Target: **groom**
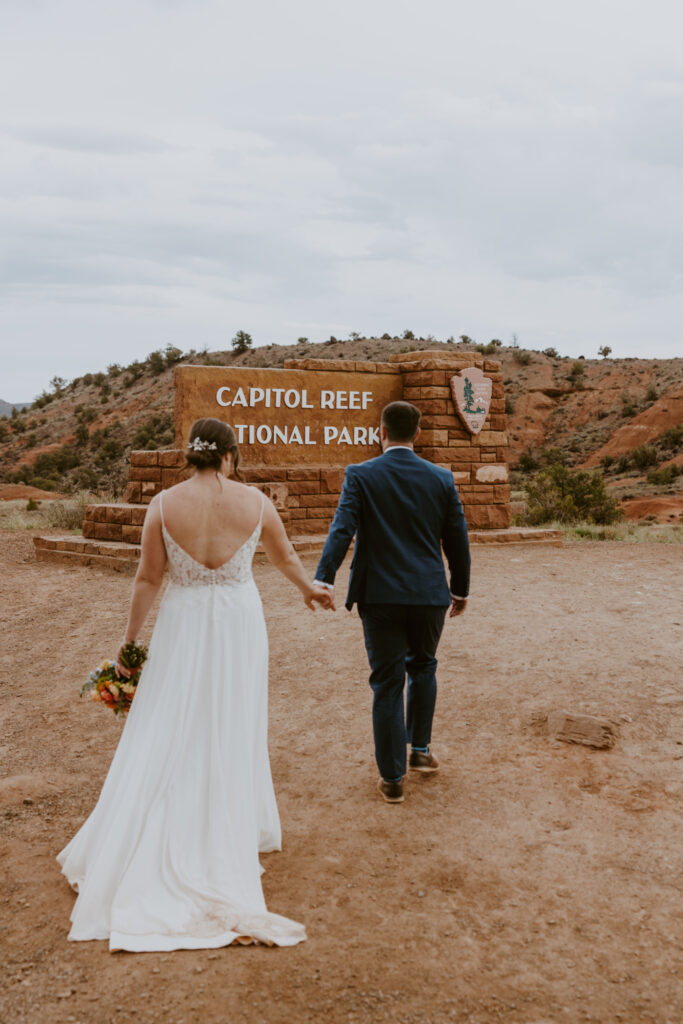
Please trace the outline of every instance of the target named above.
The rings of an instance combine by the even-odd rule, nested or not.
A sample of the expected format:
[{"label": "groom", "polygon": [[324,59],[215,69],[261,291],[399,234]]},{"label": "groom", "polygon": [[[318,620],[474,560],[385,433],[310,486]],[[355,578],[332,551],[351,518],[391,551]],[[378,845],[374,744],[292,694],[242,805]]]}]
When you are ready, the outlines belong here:
[{"label": "groom", "polygon": [[[417,457],[412,447],[419,434],[420,410],[405,401],[388,404],[382,412],[380,433],[383,455],[347,468],[342,492],[316,574],[316,580],[333,590],[334,578],[355,535],[356,541],[346,606],[349,610],[357,602],[363,626],[373,692],[373,726],[380,795],[389,803],[402,803],[407,741],[411,742],[410,769],[430,774],[438,769],[438,761],[429,748],[436,695],[436,652],[448,608],[452,617],[464,612],[469,590],[470,558],[466,522],[451,472]],[[443,566],[442,545],[450,568],[450,589]],[[408,672],[407,709],[405,716],[403,692]]]}]

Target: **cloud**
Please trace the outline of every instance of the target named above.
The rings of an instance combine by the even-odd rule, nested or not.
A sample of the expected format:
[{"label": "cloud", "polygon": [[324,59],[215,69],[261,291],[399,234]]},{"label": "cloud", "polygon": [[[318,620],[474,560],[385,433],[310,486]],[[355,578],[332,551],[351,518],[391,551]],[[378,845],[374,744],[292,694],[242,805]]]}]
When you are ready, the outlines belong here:
[{"label": "cloud", "polygon": [[609,0],[580,0],[564,9],[535,0],[485,0],[470,8],[427,0],[417,7],[406,0],[349,1],[336,9],[310,0],[231,6],[211,0],[124,0],[105,11],[82,0],[58,0],[54,4],[4,5],[0,17],[7,58],[0,67],[0,95],[12,96],[12,107],[1,111],[0,216],[0,339],[11,346],[21,383],[4,397],[22,399],[29,376],[38,392],[47,378],[41,355],[50,361],[50,373],[82,372],[115,359],[118,344],[132,357],[172,340],[182,347],[223,343],[241,326],[263,342],[357,330],[400,330],[506,338],[515,330],[528,345],[555,345],[574,355],[607,342],[617,354],[636,354],[646,337],[649,353],[669,354],[680,348],[683,211],[682,162],[683,62],[679,49],[683,12],[672,0],[621,4],[618,19]]}]

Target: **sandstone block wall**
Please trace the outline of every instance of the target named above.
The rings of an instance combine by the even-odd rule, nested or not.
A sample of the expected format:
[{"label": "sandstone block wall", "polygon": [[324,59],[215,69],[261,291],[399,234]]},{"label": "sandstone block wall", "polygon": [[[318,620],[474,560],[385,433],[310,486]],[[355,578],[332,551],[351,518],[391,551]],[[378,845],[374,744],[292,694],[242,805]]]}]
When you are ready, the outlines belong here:
[{"label": "sandstone block wall", "polygon": [[[477,354],[453,354],[441,350],[437,352],[410,352],[393,356],[389,363],[368,363],[307,359],[288,361],[285,370],[332,371],[401,375],[403,397],[417,406],[423,414],[416,450],[422,457],[451,470],[464,506],[469,528],[479,530],[508,528],[510,524],[510,489],[508,479],[508,445],[503,384],[500,363]],[[245,480],[263,490],[275,503],[291,536],[325,533],[331,523],[344,478],[344,466],[301,466],[247,465],[242,468]],[[129,480],[122,505],[92,505],[86,511],[83,533],[85,537],[106,541],[127,541],[139,544],[146,508],[154,495],[183,479],[184,450],[131,452]],[[468,366],[478,366],[492,381],[492,400],[487,420],[479,435],[471,435],[459,418],[451,394],[450,377]],[[365,449],[362,456],[367,458],[376,453]]]}]

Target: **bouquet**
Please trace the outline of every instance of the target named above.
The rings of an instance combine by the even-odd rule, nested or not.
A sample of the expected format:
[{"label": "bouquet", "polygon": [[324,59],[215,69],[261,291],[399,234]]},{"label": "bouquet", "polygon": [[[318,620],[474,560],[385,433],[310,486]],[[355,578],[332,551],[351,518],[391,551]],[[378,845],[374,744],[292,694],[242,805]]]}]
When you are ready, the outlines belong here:
[{"label": "bouquet", "polygon": [[106,660],[96,669],[91,672],[89,677],[80,690],[81,697],[87,694],[95,701],[101,702],[112,709],[117,716],[126,716],[132,703],[143,666],[148,654],[147,648],[139,646],[133,642],[124,645],[119,653],[118,662],[130,672],[130,677],[119,676],[116,671],[116,661]]}]

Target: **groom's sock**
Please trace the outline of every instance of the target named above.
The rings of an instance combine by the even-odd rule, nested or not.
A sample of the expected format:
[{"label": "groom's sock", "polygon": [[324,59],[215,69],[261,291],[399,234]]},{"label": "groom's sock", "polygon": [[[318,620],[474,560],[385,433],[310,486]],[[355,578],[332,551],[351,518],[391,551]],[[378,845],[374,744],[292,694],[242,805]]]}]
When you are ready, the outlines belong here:
[{"label": "groom's sock", "polygon": [[411,750],[414,752],[425,753],[425,754],[429,752],[429,748],[427,747],[419,747],[412,745],[411,746]]}]

